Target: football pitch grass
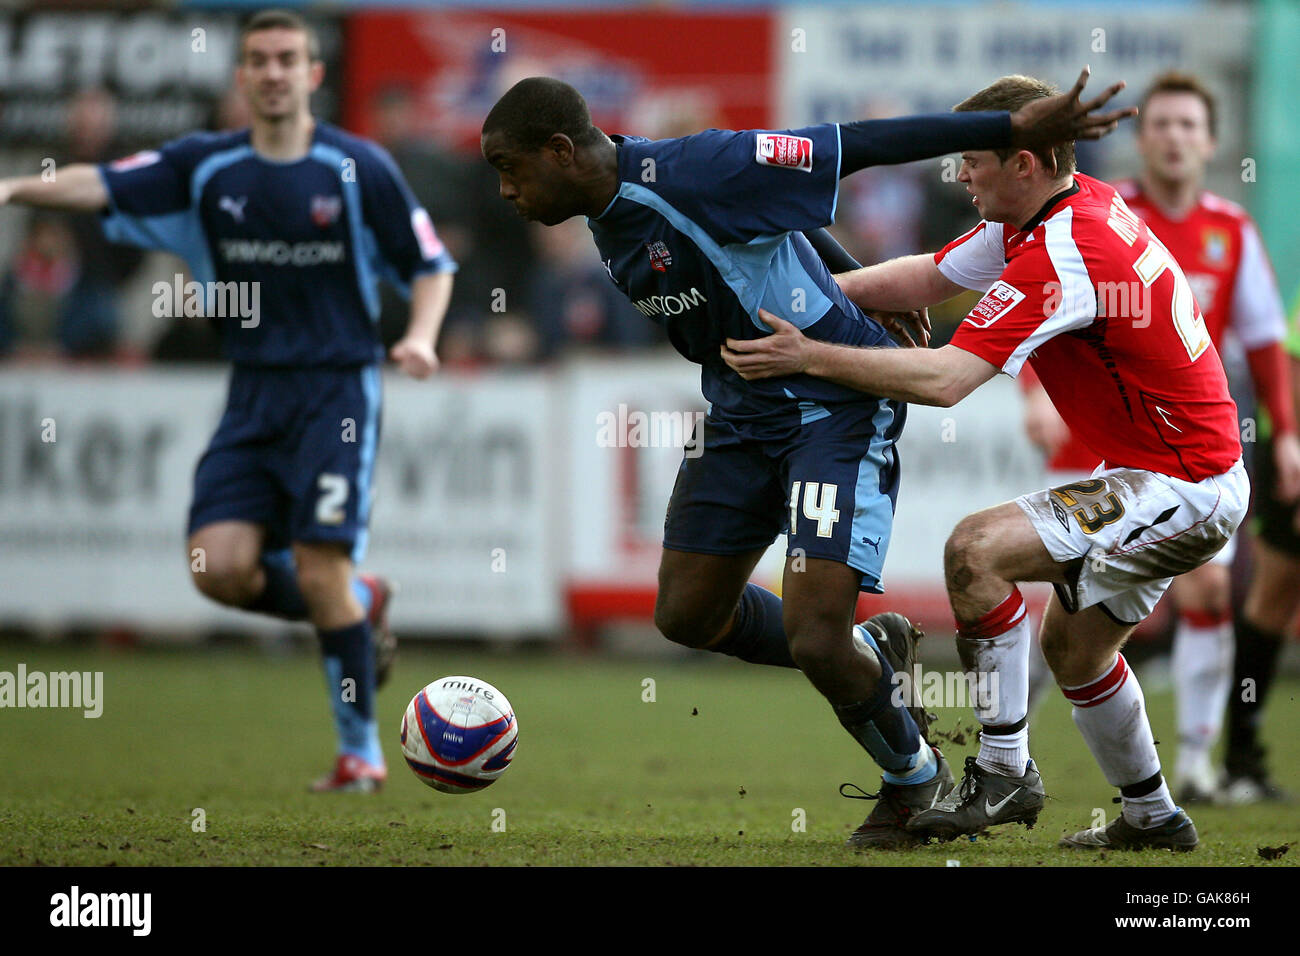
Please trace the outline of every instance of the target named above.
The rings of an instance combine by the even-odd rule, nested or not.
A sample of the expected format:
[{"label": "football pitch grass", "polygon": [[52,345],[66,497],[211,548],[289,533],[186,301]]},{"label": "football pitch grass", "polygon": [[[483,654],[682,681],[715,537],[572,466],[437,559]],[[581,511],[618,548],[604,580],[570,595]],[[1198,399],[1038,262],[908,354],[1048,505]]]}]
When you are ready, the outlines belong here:
[{"label": "football pitch grass", "polygon": [[[268,656],[248,650],[116,650],[0,645],[0,671],[103,671],[103,715],[89,720],[78,710],[0,709],[0,865],[29,865],[379,865],[882,865],[1145,866],[1295,866],[1300,846],[1268,862],[1257,851],[1300,841],[1300,807],[1194,808],[1203,843],[1195,853],[1090,853],[1057,849],[1059,836],[1119,811],[1059,696],[1053,694],[1033,721],[1031,743],[1050,797],[1036,828],[1004,827],[980,838],[899,851],[853,852],[842,842],[875,804],[838,796],[843,780],[874,792],[880,778],[800,674],[721,660],[641,660],[406,647],[377,705],[391,778],[381,795],[309,795],[305,786],[332,762],[332,734],[318,661],[312,655]],[[446,674],[470,674],[497,685],[513,703],[521,725],[517,757],[501,780],[478,794],[451,796],[428,789],[404,766],[397,738],[407,700],[424,684]],[[1274,691],[1266,738],[1278,780],[1294,791],[1300,772],[1298,681],[1287,680]],[[976,750],[969,709],[938,709],[940,731],[959,731],[943,748],[958,778],[964,756]],[[1171,768],[1176,744],[1170,692],[1153,687],[1147,698],[1164,765]]]}]

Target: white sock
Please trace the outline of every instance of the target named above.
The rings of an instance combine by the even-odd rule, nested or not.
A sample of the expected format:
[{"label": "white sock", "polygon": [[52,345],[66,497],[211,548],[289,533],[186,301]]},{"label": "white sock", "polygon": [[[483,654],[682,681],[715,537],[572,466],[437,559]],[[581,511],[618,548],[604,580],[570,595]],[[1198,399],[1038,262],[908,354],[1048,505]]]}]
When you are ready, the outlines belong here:
[{"label": "white sock", "polygon": [[1029,679],[1029,653],[1032,642],[1031,625],[1020,590],[1013,587],[1011,594],[999,605],[979,620],[969,624],[959,624],[957,642],[958,652],[969,676],[974,676],[975,715],[983,726],[1008,726],[1023,720],[1027,715]]},{"label": "white sock", "polygon": [[[1028,673],[1027,713],[1032,714],[1047,696],[1056,686],[1055,680],[1042,652],[1039,639],[1035,638],[1031,642]],[[1031,636],[1039,633],[1038,621],[1031,625]]]},{"label": "white sock", "polygon": [[977,764],[990,771],[1008,776],[1019,777],[1024,774],[1029,760],[1028,739],[1028,730],[1027,725],[1011,735],[992,735],[985,733],[981,734]]},{"label": "white sock", "polygon": [[1160,772],[1160,764],[1145,707],[1144,697],[1136,677],[1129,669],[1122,655],[1117,654],[1115,661],[1095,680],[1077,687],[1062,687],[1064,694],[1073,704],[1073,719],[1110,784],[1118,788],[1142,782]]},{"label": "white sock", "polygon": [[1206,626],[1180,615],[1173,646],[1172,670],[1176,696],[1179,743],[1177,767],[1179,780],[1205,782],[1210,775],[1210,753],[1220,733],[1232,681],[1234,642],[1231,619]]},{"label": "white sock", "polygon": [[1140,797],[1122,797],[1122,814],[1126,821],[1133,826],[1144,829],[1157,826],[1165,821],[1177,811],[1166,783],[1162,778],[1160,785],[1155,791]]}]

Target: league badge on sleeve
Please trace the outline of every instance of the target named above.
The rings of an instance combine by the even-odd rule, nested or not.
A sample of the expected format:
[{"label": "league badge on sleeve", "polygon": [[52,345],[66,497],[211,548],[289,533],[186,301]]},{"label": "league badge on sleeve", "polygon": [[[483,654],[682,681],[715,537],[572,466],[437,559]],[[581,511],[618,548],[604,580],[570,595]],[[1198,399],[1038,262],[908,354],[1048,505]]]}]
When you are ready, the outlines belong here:
[{"label": "league badge on sleeve", "polygon": [[110,163],[109,168],[115,172],[126,172],[154,164],[162,158],[161,153],[155,150],[144,150]]},{"label": "league badge on sleeve", "polygon": [[813,142],[811,138],[784,134],[761,133],[757,134],[756,152],[756,160],[759,164],[812,172],[813,158]]},{"label": "league badge on sleeve", "polygon": [[418,207],[411,213],[411,225],[418,242],[422,257],[427,260],[433,259],[444,253],[444,247],[426,210],[422,207]]},{"label": "league badge on sleeve", "polygon": [[1026,298],[1025,293],[1002,280],[998,280],[972,309],[967,317],[963,320],[980,329],[989,327],[1004,313]]}]

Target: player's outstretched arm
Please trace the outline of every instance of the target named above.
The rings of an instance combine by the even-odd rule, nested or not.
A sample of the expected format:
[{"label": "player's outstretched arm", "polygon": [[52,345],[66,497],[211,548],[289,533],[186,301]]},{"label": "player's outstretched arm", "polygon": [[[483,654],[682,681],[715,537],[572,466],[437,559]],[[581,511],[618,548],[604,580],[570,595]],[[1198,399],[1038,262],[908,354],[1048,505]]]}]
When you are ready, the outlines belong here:
[{"label": "player's outstretched arm", "polygon": [[995,111],[968,111],[840,123],[840,178],[868,166],[905,163],[967,150],[1032,149],[1078,139],[1098,139],[1114,130],[1120,120],[1137,114],[1136,106],[1102,113],[1101,108],[1126,85],[1118,82],[1092,101],[1080,100],[1090,69],[1085,67],[1073,89],[1065,93],[1036,100],[1012,113]]},{"label": "player's outstretched arm", "polygon": [[0,205],[20,204],[73,211],[93,212],[105,208],[110,200],[98,168],[90,164],[75,164],[55,169],[51,180],[39,175],[0,179]]},{"label": "player's outstretched arm", "polygon": [[446,271],[418,276],[411,284],[411,314],[407,329],[402,338],[390,349],[390,356],[401,368],[404,373],[418,379],[426,378],[436,371],[438,364],[435,348],[451,295],[453,279],[453,272]]},{"label": "player's outstretched arm", "polygon": [[901,257],[846,273],[836,275],[835,279],[847,297],[865,311],[905,311],[922,309],[942,302],[964,291],[963,287],[952,281],[941,273],[931,254]]},{"label": "player's outstretched arm", "polygon": [[1032,149],[1051,146],[1062,142],[1083,139],[1096,140],[1114,131],[1121,120],[1137,115],[1137,106],[1100,113],[1101,108],[1126,86],[1124,82],[1115,83],[1094,100],[1082,101],[1081,95],[1090,74],[1090,67],[1085,66],[1073,88],[1065,93],[1032,101],[1011,114],[1011,147],[1019,149]]},{"label": "player's outstretched arm", "polygon": [[746,381],[805,373],[871,394],[920,404],[951,407],[998,372],[997,368],[980,357],[950,345],[935,350],[919,349],[857,348],[806,338],[797,327],[761,308],[758,316],[774,331],[771,335],[751,340],[728,339],[721,349],[723,360]]}]

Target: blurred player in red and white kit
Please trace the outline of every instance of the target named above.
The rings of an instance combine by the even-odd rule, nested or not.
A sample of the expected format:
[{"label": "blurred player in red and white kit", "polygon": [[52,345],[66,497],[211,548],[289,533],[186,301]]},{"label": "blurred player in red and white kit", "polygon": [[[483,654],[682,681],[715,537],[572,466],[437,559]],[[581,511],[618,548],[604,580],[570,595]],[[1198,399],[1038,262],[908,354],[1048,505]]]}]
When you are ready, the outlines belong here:
[{"label": "blurred player in red and white kit", "polygon": [[[1274,492],[1285,502],[1300,496],[1300,449],[1292,407],[1289,368],[1281,342],[1285,334],[1284,308],[1258,230],[1244,209],[1203,189],[1205,168],[1215,149],[1216,113],[1214,97],[1195,76],[1172,71],[1157,78],[1142,98],[1136,137],[1144,168],[1139,178],[1115,184],[1130,209],[1143,219],[1179,263],[1202,311],[1209,336],[1218,349],[1230,331],[1245,351],[1257,397],[1272,423],[1271,474],[1275,476]],[[1211,765],[1210,753],[1219,735],[1232,686],[1234,641],[1230,570],[1235,550],[1231,542],[1209,563],[1176,579],[1170,590],[1179,614],[1173,649],[1173,670],[1180,744],[1176,772],[1180,803],[1207,802],[1217,798],[1220,780]],[[1027,394],[1026,429],[1049,456],[1049,472],[1090,470],[1100,458],[1060,420],[1040,386]]]},{"label": "blurred player in red and white kit", "polygon": [[[905,257],[837,277],[849,298],[865,309],[917,310],[969,289],[985,292],[947,345],[936,350],[854,348],[813,341],[775,315],[759,313],[775,332],[761,339],[727,341],[723,358],[746,379],[802,372],[896,399],[950,407],[999,372],[1015,377],[1029,361],[1068,423],[1105,461],[1088,479],[1038,491],[970,515],[957,524],[945,547],[945,576],[963,664],[977,677],[975,713],[982,726],[978,757],[967,757],[963,782],[948,797],[910,819],[907,829],[947,839],[1009,822],[1035,823],[1045,801],[1044,786],[1028,750],[1028,660],[1033,638],[1018,582],[1047,580],[1055,586],[1042,622],[1042,650],[1072,707],[1074,720],[1111,786],[1119,788],[1123,812],[1107,826],[1082,830],[1061,840],[1067,848],[1195,848],[1199,838],[1188,815],[1175,805],[1165,782],[1138,680],[1119,652],[1136,625],[1148,615],[1174,577],[1205,563],[1227,543],[1244,517],[1249,496],[1235,409],[1223,367],[1187,280],[1171,254],[1110,185],[1075,172],[1072,143],[1050,150],[965,151],[959,176],[985,221],[932,256]],[[1012,108],[1056,92],[1038,80],[1007,76],[957,106],[958,111]],[[959,475],[952,493],[965,492]]]}]

